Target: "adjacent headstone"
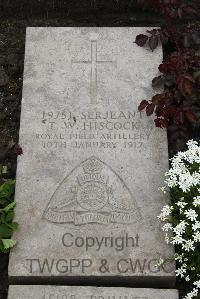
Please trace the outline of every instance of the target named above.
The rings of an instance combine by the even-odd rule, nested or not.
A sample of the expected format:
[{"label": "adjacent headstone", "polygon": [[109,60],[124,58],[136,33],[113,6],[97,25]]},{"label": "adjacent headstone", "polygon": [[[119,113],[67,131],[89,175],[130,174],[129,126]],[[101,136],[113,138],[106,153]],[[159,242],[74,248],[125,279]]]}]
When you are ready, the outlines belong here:
[{"label": "adjacent headstone", "polygon": [[[163,183],[163,176],[168,167],[168,153],[166,131],[155,127],[153,119],[137,111],[140,100],[152,97],[151,79],[157,75],[157,68],[162,59],[161,47],[152,52],[139,47],[133,42],[137,34],[146,32],[147,28],[27,28],[25,64],[20,136],[20,143],[23,149],[23,155],[18,158],[16,197],[16,220],[21,225],[15,237],[18,242],[10,257],[9,275],[12,283],[22,279],[29,281],[48,281],[55,278],[59,281],[91,279],[95,277],[95,281],[102,281],[109,277],[110,281],[118,279],[138,283],[171,285],[174,280],[174,265],[166,259],[173,254],[173,249],[166,245],[157,218],[161,208],[169,199],[157,190]],[[160,266],[154,265],[159,257],[163,258],[164,264]]]},{"label": "adjacent headstone", "polygon": [[117,288],[104,288],[90,287],[52,286],[25,286],[12,286],[10,287],[8,299],[22,299],[20,298],[29,299],[90,299],[178,299],[178,292],[175,290],[153,289],[139,289]]}]

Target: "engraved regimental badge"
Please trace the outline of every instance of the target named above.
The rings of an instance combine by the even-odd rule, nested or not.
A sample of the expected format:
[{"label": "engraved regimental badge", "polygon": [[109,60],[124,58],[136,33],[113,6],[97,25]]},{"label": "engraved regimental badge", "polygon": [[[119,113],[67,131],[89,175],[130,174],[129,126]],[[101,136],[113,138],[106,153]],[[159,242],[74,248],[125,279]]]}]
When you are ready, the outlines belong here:
[{"label": "engraved regimental badge", "polygon": [[119,175],[110,167],[99,159],[95,157],[90,157],[72,170],[72,172],[65,177],[56,190],[53,195],[43,217],[47,220],[54,223],[74,223],[75,225],[79,225],[89,223],[98,223],[102,224],[117,223],[132,223],[138,220],[139,212],[136,202],[131,192]]}]

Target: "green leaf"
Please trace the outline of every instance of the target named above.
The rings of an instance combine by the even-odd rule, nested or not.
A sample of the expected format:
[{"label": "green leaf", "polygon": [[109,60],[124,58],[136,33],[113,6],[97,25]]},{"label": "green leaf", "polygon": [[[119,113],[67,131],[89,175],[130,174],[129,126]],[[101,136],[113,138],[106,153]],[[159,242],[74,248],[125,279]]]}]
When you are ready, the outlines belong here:
[{"label": "green leaf", "polygon": [[3,221],[1,222],[8,223],[9,223],[13,221],[15,213],[13,212],[15,211],[8,211],[10,212],[6,215],[5,216],[5,221]]},{"label": "green leaf", "polygon": [[5,207],[6,208],[0,209],[0,211],[3,211],[7,213],[11,210],[14,209],[14,208],[16,204],[17,203],[13,202],[9,204]]},{"label": "green leaf", "polygon": [[16,204],[17,203],[13,202],[9,204],[4,208],[5,213],[6,212],[7,213],[11,210],[13,210],[16,205]]},{"label": "green leaf", "polygon": [[12,240],[11,238],[14,231],[18,228],[18,224],[15,222],[13,222],[14,216],[15,215],[14,210],[16,204],[13,200],[15,188],[15,180],[7,179],[4,183],[0,185],[0,238],[0,252],[9,252],[9,249],[16,245],[16,241]]},{"label": "green leaf", "polygon": [[11,239],[3,239],[1,240],[2,242],[5,250],[6,248],[6,250],[12,248],[16,245],[16,241]]},{"label": "green leaf", "polygon": [[13,230],[10,228],[5,224],[0,224],[0,239],[6,238],[10,238],[12,236]]},{"label": "green leaf", "polygon": [[17,229],[19,225],[17,224],[19,223],[14,222],[12,223],[7,223],[7,226],[14,231],[15,230]]},{"label": "green leaf", "polygon": [[5,213],[1,214],[0,212],[0,224],[3,223],[7,222],[6,221],[6,217]]},{"label": "green leaf", "polygon": [[0,199],[2,198],[6,198],[10,199],[14,193],[15,189],[15,180],[10,179],[8,180],[0,186]]}]

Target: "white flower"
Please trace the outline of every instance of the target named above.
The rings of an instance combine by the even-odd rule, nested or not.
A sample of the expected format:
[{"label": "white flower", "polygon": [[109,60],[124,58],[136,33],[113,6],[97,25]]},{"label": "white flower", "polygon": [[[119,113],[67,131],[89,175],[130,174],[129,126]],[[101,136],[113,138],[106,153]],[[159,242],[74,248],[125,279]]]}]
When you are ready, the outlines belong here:
[{"label": "white flower", "polygon": [[193,163],[195,162],[200,163],[200,146],[199,148],[198,143],[197,141],[189,140],[187,143],[188,147],[188,151],[185,152],[184,157],[188,162]]},{"label": "white flower", "polygon": [[172,240],[171,243],[174,244],[182,244],[185,240],[181,237],[183,236],[177,235],[173,237],[172,236]]},{"label": "white flower", "polygon": [[184,244],[182,244],[182,249],[184,249],[184,250],[189,252],[190,250],[193,251],[194,251],[195,247],[194,245],[194,241],[190,240],[187,240],[187,242],[186,240]]},{"label": "white flower", "polygon": [[177,268],[179,269],[175,270],[176,274],[176,276],[179,276],[184,277],[185,272],[186,274],[186,269],[184,267],[180,267],[182,268]]},{"label": "white flower", "polygon": [[163,225],[162,230],[168,232],[168,231],[173,229],[173,227],[171,223],[167,223]]},{"label": "white flower", "polygon": [[200,222],[198,221],[197,221],[193,224],[192,225],[192,229],[195,231],[199,229],[200,229]]},{"label": "white flower", "polygon": [[158,217],[159,219],[163,221],[167,220],[169,215],[171,215],[171,213],[173,209],[173,207],[168,205],[166,205],[162,208],[161,213]]},{"label": "white flower", "polygon": [[196,233],[195,231],[194,237],[193,235],[194,238],[195,243],[196,242],[200,242],[200,232],[198,231]]},{"label": "white flower", "polygon": [[185,278],[185,279],[188,283],[190,280],[190,278],[188,274]]},{"label": "white flower", "polygon": [[183,220],[173,229],[174,233],[179,234],[183,234],[185,232],[186,226],[189,224],[184,220]]},{"label": "white flower", "polygon": [[[200,147],[197,142],[196,142],[192,140],[188,143],[188,150],[184,152],[180,152],[170,160],[172,160],[172,167],[166,175],[167,178],[165,182],[169,187],[173,187],[177,186],[181,188],[184,192],[189,191],[192,186],[195,186],[199,184],[200,180],[200,175],[199,171],[194,172],[190,174],[190,164],[195,163],[193,162],[200,163]],[[189,163],[187,164],[185,163],[185,159]]]},{"label": "white flower", "polygon": [[185,209],[184,208],[187,204],[187,203],[182,201],[178,201],[177,203],[177,207],[178,205],[181,209]]},{"label": "white flower", "polygon": [[192,188],[190,187],[194,185],[194,181],[193,178],[190,173],[189,170],[185,170],[179,177],[178,186],[179,184],[179,187],[185,192],[190,190],[188,189]]},{"label": "white flower", "polygon": [[198,196],[194,198],[193,206],[194,205],[196,207],[200,205],[200,196]]},{"label": "white flower", "polygon": [[[186,281],[194,282],[194,289],[183,299],[191,299],[196,297],[200,288],[200,274],[195,273],[197,272],[194,266],[190,266],[189,261],[193,251],[196,250],[195,255],[198,247],[196,247],[200,242],[200,219],[199,215],[200,199],[200,144],[195,141],[191,140],[187,142],[188,150],[179,153],[171,159],[171,168],[165,175],[165,181],[166,187],[172,188],[177,186],[177,190],[182,192],[182,194],[186,196],[179,198],[176,203],[179,215],[184,219],[186,216],[186,220],[180,220],[176,215],[172,215],[173,208],[168,205],[163,208],[159,217],[158,218],[166,222],[161,229],[165,232],[165,238],[168,243],[175,244],[180,244],[182,249],[179,254],[175,254],[174,258],[181,266],[176,271],[177,276],[185,277]],[[188,199],[186,200],[187,196],[192,194],[198,190],[199,194],[194,196],[192,202],[193,208],[189,206]],[[187,274],[187,269],[194,272],[196,276],[196,281]],[[186,231],[190,232],[192,230],[190,239],[186,238]],[[171,230],[173,233],[173,237],[167,235]],[[191,169],[195,162],[195,171]],[[165,186],[160,190],[165,191]],[[177,221],[175,226],[173,220]]]},{"label": "white flower", "polygon": [[191,209],[187,210],[186,210],[184,214],[186,215],[186,217],[192,221],[197,220],[195,219],[199,216],[198,215],[195,210]]},{"label": "white flower", "polygon": [[184,257],[184,256],[183,252],[182,254],[177,254],[176,252],[175,256],[175,260],[179,260],[177,261],[182,262]]},{"label": "white flower", "polygon": [[196,287],[200,289],[200,280],[197,281],[193,283]]},{"label": "white flower", "polygon": [[186,297],[183,298],[185,299],[191,299],[197,296],[198,292],[198,289],[194,289],[192,292],[188,293]]}]

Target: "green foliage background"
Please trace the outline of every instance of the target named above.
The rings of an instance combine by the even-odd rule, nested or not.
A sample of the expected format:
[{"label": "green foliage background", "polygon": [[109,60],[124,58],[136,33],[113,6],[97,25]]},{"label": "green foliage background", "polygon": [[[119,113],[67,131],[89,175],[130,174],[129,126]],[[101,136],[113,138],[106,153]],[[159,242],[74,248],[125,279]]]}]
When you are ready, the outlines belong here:
[{"label": "green foliage background", "polygon": [[10,248],[12,248],[16,243],[16,241],[12,239],[12,235],[14,231],[18,228],[18,224],[15,222],[13,222],[14,216],[14,212],[15,204],[14,200],[15,184],[15,180],[9,179],[5,180],[2,180],[2,182],[0,182],[0,252],[8,252]]}]

